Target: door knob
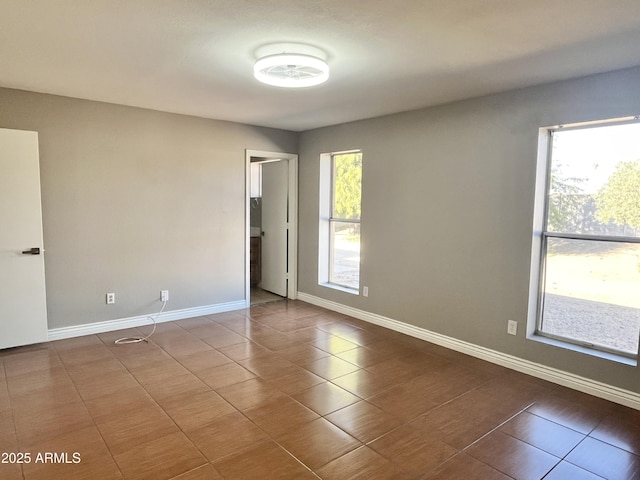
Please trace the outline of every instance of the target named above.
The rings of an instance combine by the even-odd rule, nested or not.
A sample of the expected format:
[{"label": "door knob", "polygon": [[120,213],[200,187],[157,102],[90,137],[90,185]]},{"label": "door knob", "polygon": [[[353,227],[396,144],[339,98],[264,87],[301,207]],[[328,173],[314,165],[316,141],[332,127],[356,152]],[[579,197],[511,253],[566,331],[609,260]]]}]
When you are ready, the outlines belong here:
[{"label": "door knob", "polygon": [[34,247],[28,250],[22,251],[22,254],[36,255],[40,255],[40,248],[36,247]]}]

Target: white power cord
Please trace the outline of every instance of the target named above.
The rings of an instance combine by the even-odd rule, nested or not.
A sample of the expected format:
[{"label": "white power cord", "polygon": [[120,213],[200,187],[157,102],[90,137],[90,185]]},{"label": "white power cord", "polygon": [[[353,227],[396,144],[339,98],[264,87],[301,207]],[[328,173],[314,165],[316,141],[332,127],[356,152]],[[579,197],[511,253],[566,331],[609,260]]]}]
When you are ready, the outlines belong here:
[{"label": "white power cord", "polygon": [[128,344],[144,342],[148,342],[148,339],[155,333],[157,325],[156,319],[164,310],[168,301],[164,300],[162,307],[159,312],[152,316],[152,315],[147,316],[153,323],[153,328],[150,334],[146,336],[136,337],[126,337],[115,340],[114,344]]}]

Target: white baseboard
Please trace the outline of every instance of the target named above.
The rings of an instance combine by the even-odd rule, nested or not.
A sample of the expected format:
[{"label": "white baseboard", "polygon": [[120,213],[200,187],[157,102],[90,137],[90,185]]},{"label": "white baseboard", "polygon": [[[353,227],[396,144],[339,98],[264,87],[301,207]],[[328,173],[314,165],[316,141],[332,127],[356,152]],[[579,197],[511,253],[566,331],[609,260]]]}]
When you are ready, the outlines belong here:
[{"label": "white baseboard", "polygon": [[640,410],[640,394],[609,385],[553,368],[483,347],[437,333],[383,316],[357,309],[298,291],[298,300],[334,311],[433,343],[523,373],[627,406],[635,409]]},{"label": "white baseboard", "polygon": [[[149,325],[150,323],[149,316],[154,317],[153,312],[152,314],[139,316],[92,323],[73,326],[56,328],[48,330],[48,340],[51,341],[87,335],[103,333],[111,331]],[[163,312],[156,317],[156,322],[160,323],[213,314],[248,308],[248,302],[243,300],[237,301]]]}]

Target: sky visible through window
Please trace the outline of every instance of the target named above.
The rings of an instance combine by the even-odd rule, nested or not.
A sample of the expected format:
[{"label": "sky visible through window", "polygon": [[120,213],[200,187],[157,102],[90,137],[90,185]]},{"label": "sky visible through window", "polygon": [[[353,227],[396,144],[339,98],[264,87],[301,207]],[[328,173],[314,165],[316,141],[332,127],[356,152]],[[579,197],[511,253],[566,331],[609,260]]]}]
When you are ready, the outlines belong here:
[{"label": "sky visible through window", "polygon": [[563,177],[567,179],[571,178],[584,179],[578,185],[584,194],[593,194],[603,187],[607,180],[613,173],[618,163],[640,160],[640,123],[617,125],[571,130],[559,130],[555,132],[553,143],[553,156],[554,162],[559,164]]}]

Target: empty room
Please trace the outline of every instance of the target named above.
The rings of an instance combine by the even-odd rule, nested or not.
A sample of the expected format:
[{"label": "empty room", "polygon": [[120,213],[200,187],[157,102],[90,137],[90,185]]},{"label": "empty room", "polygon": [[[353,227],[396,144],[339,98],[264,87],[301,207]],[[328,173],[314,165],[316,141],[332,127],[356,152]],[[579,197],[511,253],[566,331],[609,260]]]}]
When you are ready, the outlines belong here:
[{"label": "empty room", "polygon": [[0,479],[226,479],[482,479],[640,479],[640,48],[640,3],[636,0],[297,1],[206,0],[158,1],[0,0]]}]

